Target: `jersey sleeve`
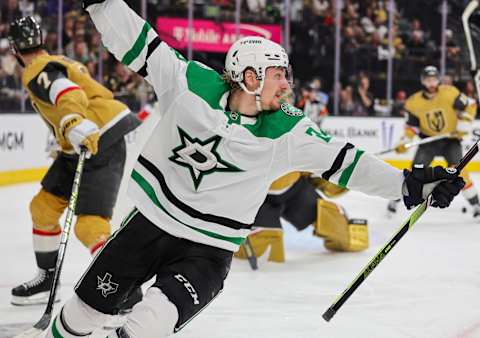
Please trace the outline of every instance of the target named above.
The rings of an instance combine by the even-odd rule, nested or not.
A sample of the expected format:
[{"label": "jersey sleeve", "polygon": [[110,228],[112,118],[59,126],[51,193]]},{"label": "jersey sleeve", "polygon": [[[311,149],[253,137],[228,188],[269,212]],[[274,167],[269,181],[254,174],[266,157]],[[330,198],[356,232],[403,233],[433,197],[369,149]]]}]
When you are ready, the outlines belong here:
[{"label": "jersey sleeve", "polygon": [[459,117],[460,117],[464,120],[472,121],[474,120],[476,116],[477,106],[475,100],[469,97],[462,93],[459,93],[455,99],[453,108],[459,113]]},{"label": "jersey sleeve", "polygon": [[44,102],[55,106],[55,111],[60,119],[64,116],[74,113],[84,117],[88,106],[88,99],[82,88],[74,82],[69,79],[66,67],[60,63],[56,62],[48,62],[45,66],[28,84],[28,90],[40,100]]},{"label": "jersey sleeve", "polygon": [[87,9],[97,29],[101,34],[103,43],[118,60],[143,77],[153,86],[156,93],[159,97],[166,92],[187,85],[179,79],[185,74],[187,61],[180,53],[171,48],[161,40],[153,27],[139,16],[122,0],[107,0],[99,4],[93,4]]},{"label": "jersey sleeve", "polygon": [[387,164],[373,155],[367,153],[348,142],[340,142],[333,139],[322,131],[306,117],[295,127],[294,132],[290,134],[288,157],[291,171],[295,170],[310,172],[342,187],[362,192],[369,195],[378,196],[389,199],[397,199],[402,197],[403,173],[399,170]]}]

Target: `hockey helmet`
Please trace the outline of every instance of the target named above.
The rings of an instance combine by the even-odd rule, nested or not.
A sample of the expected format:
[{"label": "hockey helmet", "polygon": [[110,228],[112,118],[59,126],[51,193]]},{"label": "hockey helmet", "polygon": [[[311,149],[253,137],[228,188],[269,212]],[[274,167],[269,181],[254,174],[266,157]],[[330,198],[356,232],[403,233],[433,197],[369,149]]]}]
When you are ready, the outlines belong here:
[{"label": "hockey helmet", "polygon": [[424,68],[421,73],[421,81],[428,77],[435,77],[439,79],[440,79],[440,75],[438,70],[435,66],[429,65]]},{"label": "hockey helmet", "polygon": [[10,28],[8,36],[9,41],[12,49],[15,54],[19,52],[27,52],[39,48],[43,46],[42,36],[42,32],[40,26],[34,17],[30,16],[25,17],[14,20],[10,25]]},{"label": "hockey helmet", "polygon": [[233,82],[242,82],[244,71],[248,68],[253,68],[255,71],[259,80],[263,80],[267,67],[283,67],[287,69],[289,65],[288,55],[283,47],[276,43],[262,37],[254,36],[247,36],[236,41],[230,48],[227,53],[225,65],[225,69]]}]

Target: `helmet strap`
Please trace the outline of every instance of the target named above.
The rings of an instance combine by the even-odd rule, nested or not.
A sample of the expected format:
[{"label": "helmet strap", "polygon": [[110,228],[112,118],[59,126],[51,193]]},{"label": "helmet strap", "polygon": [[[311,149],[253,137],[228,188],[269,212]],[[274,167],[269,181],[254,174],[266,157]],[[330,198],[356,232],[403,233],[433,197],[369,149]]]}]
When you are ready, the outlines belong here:
[{"label": "helmet strap", "polygon": [[260,79],[260,84],[258,88],[254,91],[252,91],[248,90],[243,82],[239,82],[239,86],[243,89],[242,90],[251,95],[253,95],[255,96],[255,100],[257,112],[261,112],[263,110],[261,104],[261,93],[263,89],[264,85],[264,78]]}]

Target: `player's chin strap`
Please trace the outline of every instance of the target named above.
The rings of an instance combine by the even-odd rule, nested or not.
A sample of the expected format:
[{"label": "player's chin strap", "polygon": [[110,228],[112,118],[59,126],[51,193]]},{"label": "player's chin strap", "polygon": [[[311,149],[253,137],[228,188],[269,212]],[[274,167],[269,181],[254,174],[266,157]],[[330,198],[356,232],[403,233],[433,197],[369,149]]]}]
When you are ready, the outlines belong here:
[{"label": "player's chin strap", "polygon": [[242,89],[243,90],[247,93],[255,96],[255,97],[257,112],[261,112],[263,110],[261,104],[261,93],[263,89],[264,85],[264,78],[260,79],[260,84],[258,88],[254,91],[252,91],[248,90],[243,82],[240,82],[239,85]]}]

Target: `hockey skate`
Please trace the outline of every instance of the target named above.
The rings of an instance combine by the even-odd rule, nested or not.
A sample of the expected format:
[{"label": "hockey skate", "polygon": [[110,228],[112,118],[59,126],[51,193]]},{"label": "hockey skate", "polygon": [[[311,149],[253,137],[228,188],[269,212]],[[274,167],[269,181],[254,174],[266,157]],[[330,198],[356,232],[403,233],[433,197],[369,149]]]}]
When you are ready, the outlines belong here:
[{"label": "hockey skate", "polygon": [[[54,269],[48,270],[39,269],[37,275],[33,279],[18,286],[12,289],[12,297],[11,304],[19,306],[30,305],[42,304],[46,304],[48,300],[51,286],[53,282],[54,274],[55,273]],[[55,302],[60,301],[56,297]]]}]

